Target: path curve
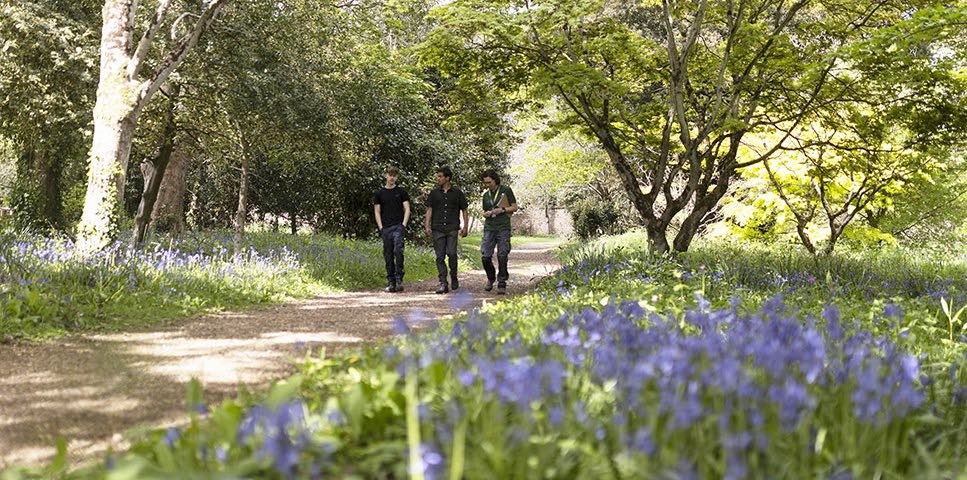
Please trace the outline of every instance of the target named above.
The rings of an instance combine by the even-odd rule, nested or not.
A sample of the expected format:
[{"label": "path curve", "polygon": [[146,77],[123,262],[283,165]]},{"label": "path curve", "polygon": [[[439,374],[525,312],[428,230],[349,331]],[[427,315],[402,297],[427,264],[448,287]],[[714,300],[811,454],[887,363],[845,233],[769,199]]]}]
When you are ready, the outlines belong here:
[{"label": "path curve", "polygon": [[[70,439],[68,450],[72,464],[93,459],[110,448],[126,448],[122,433],[141,426],[157,427],[176,423],[184,418],[186,382],[195,376],[204,383],[206,401],[214,402],[236,393],[238,384],[259,388],[294,371],[293,360],[302,357],[306,348],[325,347],[329,350],[358,346],[391,335],[392,317],[420,310],[432,316],[452,314],[451,295],[434,295],[436,280],[407,284],[405,293],[389,294],[379,290],[333,294],[259,309],[183,319],[162,327],[118,333],[78,336],[45,343],[0,345],[0,468],[14,464],[43,464],[53,456],[55,439],[60,436]],[[555,243],[535,243],[515,246],[511,255],[508,294],[522,294],[559,267],[554,255]],[[501,299],[482,290],[486,278],[482,269],[460,274],[462,290],[474,295],[470,308]]]}]

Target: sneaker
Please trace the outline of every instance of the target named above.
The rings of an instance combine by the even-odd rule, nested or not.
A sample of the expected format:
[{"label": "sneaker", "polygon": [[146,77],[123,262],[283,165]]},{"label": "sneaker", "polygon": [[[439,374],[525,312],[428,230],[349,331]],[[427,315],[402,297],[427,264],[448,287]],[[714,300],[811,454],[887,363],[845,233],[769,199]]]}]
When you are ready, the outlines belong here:
[{"label": "sneaker", "polygon": [[502,295],[506,294],[506,286],[504,285],[498,285],[496,292],[498,295]]},{"label": "sneaker", "polygon": [[389,293],[393,293],[399,291],[397,286],[394,282],[390,282],[384,290],[385,292]]},{"label": "sneaker", "polygon": [[435,292],[437,294],[444,294],[449,292],[449,289],[447,284],[445,283],[441,283],[438,288]]},{"label": "sneaker", "polygon": [[459,285],[460,285],[458,279],[454,278],[451,281],[450,289],[452,290],[456,290],[460,288]]},{"label": "sneaker", "polygon": [[494,282],[490,281],[489,280],[484,288],[485,291],[489,292],[493,290],[494,286]]},{"label": "sneaker", "polygon": [[403,284],[401,283],[400,283],[396,285],[396,289],[395,292],[403,292],[404,290]]}]

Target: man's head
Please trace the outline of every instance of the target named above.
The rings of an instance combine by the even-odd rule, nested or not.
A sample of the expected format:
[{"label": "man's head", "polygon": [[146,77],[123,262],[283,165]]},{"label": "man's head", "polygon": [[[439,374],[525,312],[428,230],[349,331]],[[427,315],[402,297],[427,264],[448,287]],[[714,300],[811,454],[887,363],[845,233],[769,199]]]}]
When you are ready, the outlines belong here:
[{"label": "man's head", "polygon": [[445,166],[441,166],[436,169],[436,175],[435,179],[438,186],[442,187],[451,182],[452,180],[452,171],[449,167]]},{"label": "man's head", "polygon": [[384,174],[385,179],[387,184],[391,185],[395,185],[397,181],[399,173],[398,168],[390,166],[385,169]]},{"label": "man's head", "polygon": [[493,170],[486,170],[481,176],[484,183],[487,188],[493,190],[497,188],[500,184],[500,178],[498,174]]}]

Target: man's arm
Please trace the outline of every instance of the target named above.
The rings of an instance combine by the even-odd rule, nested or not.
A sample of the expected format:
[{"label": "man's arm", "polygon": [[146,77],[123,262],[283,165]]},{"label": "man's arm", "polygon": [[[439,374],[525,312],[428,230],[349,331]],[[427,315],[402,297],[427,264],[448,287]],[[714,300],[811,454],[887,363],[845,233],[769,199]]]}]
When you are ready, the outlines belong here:
[{"label": "man's arm", "polygon": [[374,204],[374,212],[376,223],[377,224],[379,231],[383,229],[381,217],[381,205],[379,204]]},{"label": "man's arm", "polygon": [[405,228],[408,225],[410,217],[411,212],[410,207],[410,202],[408,201],[404,201],[403,203],[404,213],[403,224]]},{"label": "man's arm", "polygon": [[432,207],[427,207],[426,213],[424,219],[424,229],[428,236],[429,235],[431,234],[431,228],[430,221],[431,217]]},{"label": "man's arm", "polygon": [[468,227],[469,229],[469,223],[468,212],[466,208],[461,211],[463,226],[461,233],[461,237],[466,237],[469,232]]}]

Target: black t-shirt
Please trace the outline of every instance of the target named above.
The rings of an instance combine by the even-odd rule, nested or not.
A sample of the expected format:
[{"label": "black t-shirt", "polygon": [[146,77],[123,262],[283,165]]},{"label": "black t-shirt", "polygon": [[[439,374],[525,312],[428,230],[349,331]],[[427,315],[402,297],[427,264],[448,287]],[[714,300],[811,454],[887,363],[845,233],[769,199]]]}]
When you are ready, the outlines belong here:
[{"label": "black t-shirt", "polygon": [[374,194],[373,201],[374,205],[381,205],[380,215],[382,222],[383,228],[395,225],[402,224],[404,219],[404,210],[403,203],[411,200],[406,191],[397,185],[393,188],[389,189],[383,187]]},{"label": "black t-shirt", "polygon": [[428,207],[432,208],[431,219],[431,229],[437,231],[448,232],[460,229],[460,211],[468,209],[468,203],[465,194],[455,187],[451,187],[446,193],[440,188],[436,188],[430,192],[427,201]]}]

